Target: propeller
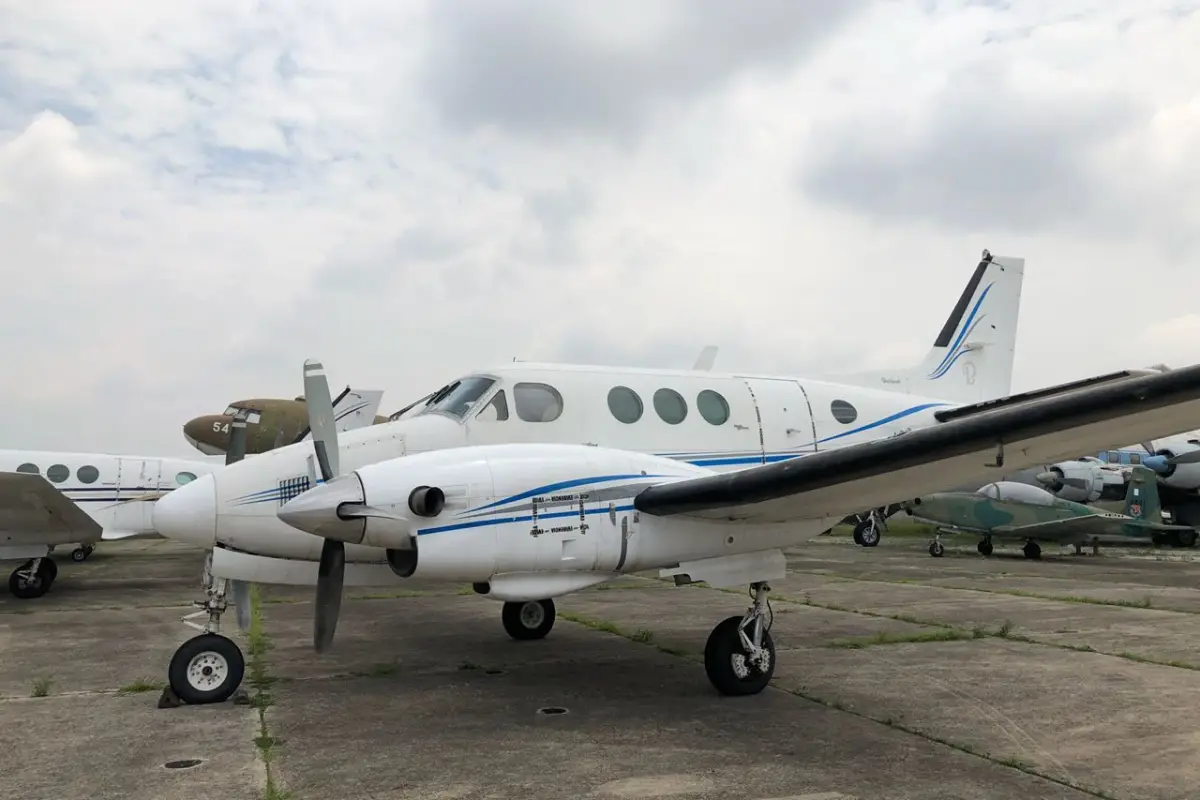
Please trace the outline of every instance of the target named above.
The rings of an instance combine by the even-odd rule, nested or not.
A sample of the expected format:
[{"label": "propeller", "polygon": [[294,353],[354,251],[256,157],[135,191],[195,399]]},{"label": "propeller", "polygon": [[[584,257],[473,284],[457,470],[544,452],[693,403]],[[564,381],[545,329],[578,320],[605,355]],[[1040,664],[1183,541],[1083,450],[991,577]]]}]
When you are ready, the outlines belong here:
[{"label": "propeller", "polygon": [[[332,403],[324,368],[321,362],[309,358],[304,364],[304,384],[309,427],[312,435],[320,483],[328,483],[339,475],[339,456],[337,432]],[[319,653],[327,650],[333,639],[340,611],[344,580],[345,562],[345,547],[342,541],[326,538],[323,542],[318,571],[314,616],[314,647]]]},{"label": "propeller", "polygon": [[[226,467],[245,459],[247,445],[247,433],[246,429],[247,411],[243,409],[239,409],[230,424],[230,433],[225,462]],[[244,631],[248,629],[250,621],[250,599],[249,586],[244,581],[236,580],[230,580],[229,585],[234,605],[236,618],[239,629]]]}]

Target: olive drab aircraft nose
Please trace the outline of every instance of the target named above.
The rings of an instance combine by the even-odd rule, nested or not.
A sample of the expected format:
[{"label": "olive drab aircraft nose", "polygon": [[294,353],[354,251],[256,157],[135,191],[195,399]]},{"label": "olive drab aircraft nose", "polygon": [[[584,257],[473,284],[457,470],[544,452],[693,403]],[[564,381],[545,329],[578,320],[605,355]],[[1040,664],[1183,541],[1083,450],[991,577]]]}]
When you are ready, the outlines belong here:
[{"label": "olive drab aircraft nose", "polygon": [[230,415],[203,415],[189,420],[183,427],[183,432],[186,439],[191,445],[206,455],[221,455],[228,451],[230,426],[234,418]]}]

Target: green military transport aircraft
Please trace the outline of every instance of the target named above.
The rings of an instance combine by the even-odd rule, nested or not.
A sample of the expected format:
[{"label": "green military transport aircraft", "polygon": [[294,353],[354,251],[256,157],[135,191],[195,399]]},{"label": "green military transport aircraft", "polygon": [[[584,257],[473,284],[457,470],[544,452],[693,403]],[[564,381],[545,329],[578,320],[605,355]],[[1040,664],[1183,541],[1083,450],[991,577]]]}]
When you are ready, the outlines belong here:
[{"label": "green military transport aircraft", "polygon": [[1049,492],[1029,484],[1007,481],[989,483],[974,493],[950,492],[932,494],[903,503],[904,511],[916,519],[939,527],[929,547],[930,556],[943,556],[944,547],[939,540],[941,531],[974,533],[983,537],[976,547],[983,556],[993,552],[992,538],[1025,540],[1024,555],[1032,559],[1040,558],[1041,550],[1038,541],[1074,544],[1078,553],[1087,542],[1098,552],[1100,537],[1120,537],[1161,542],[1164,534],[1193,528],[1162,524],[1156,474],[1149,468],[1135,465],[1131,470],[1123,515],[1084,504],[1061,499]]}]

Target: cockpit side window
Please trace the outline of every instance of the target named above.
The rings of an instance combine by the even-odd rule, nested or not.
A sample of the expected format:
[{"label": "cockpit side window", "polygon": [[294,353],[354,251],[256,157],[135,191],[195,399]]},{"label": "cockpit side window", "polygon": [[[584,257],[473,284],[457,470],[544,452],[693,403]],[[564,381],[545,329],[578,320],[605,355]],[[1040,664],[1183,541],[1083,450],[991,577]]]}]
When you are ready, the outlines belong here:
[{"label": "cockpit side window", "polygon": [[246,422],[249,424],[258,424],[261,420],[261,413],[258,411],[249,411],[247,415]]},{"label": "cockpit side window", "polygon": [[239,412],[239,408],[230,404],[223,413],[224,416],[234,416]]},{"label": "cockpit side window", "polygon": [[440,413],[458,418],[462,418],[480,398],[486,394],[495,382],[495,379],[481,376],[472,376],[451,384],[420,413]]},{"label": "cockpit side window", "polygon": [[502,389],[497,392],[489,403],[476,415],[476,419],[487,422],[506,421],[509,416],[508,407],[504,389]]}]

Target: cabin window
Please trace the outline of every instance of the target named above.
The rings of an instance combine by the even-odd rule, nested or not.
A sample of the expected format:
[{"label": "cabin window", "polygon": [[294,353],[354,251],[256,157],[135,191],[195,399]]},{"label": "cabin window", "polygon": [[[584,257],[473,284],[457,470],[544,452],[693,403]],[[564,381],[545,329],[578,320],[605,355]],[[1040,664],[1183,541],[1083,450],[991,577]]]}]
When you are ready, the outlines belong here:
[{"label": "cabin window", "polygon": [[1141,464],[1141,454],[1137,453],[1130,453],[1130,463],[1136,465]]},{"label": "cabin window", "polygon": [[644,411],[644,407],[639,395],[630,388],[623,386],[616,386],[609,390],[607,401],[610,411],[617,420],[627,424],[635,423],[640,419]]},{"label": "cabin window", "polygon": [[832,415],[837,422],[844,424],[849,424],[854,422],[857,418],[857,410],[853,405],[846,401],[838,399],[831,402],[830,408]]},{"label": "cabin window", "polygon": [[15,471],[19,473],[32,474],[40,474],[40,469],[36,464],[30,463],[22,463]]},{"label": "cabin window", "polygon": [[521,420],[529,422],[551,422],[558,419],[563,409],[563,401],[560,393],[550,385],[539,383],[517,383],[513,387],[515,411]]},{"label": "cabin window", "polygon": [[176,474],[175,481],[178,485],[185,485],[195,480],[197,476],[193,473],[184,471]]},{"label": "cabin window", "polygon": [[54,483],[61,483],[67,480],[70,476],[70,471],[68,467],[62,464],[55,464],[47,469],[46,475],[47,479]]},{"label": "cabin window", "polygon": [[80,466],[76,473],[76,477],[81,483],[88,484],[94,483],[99,478],[99,470],[94,466],[90,465]]},{"label": "cabin window", "polygon": [[710,424],[720,426],[728,420],[730,413],[729,405],[722,395],[714,391],[705,389],[699,393],[696,400],[699,413]]},{"label": "cabin window", "polygon": [[486,406],[476,415],[476,419],[487,422],[504,421],[508,419],[509,415],[506,398],[504,390],[500,390]]},{"label": "cabin window", "polygon": [[440,413],[460,418],[464,417],[477,401],[485,395],[495,383],[494,379],[481,376],[472,376],[453,383],[445,387],[437,393],[426,408],[420,413]]},{"label": "cabin window", "polygon": [[686,417],[688,409],[685,400],[679,393],[671,389],[663,388],[656,391],[653,397],[653,405],[660,418],[670,424],[680,424]]},{"label": "cabin window", "polygon": [[1120,453],[1116,451],[1108,451],[1107,455],[1107,459],[1109,463],[1117,464],[1121,462]]}]

